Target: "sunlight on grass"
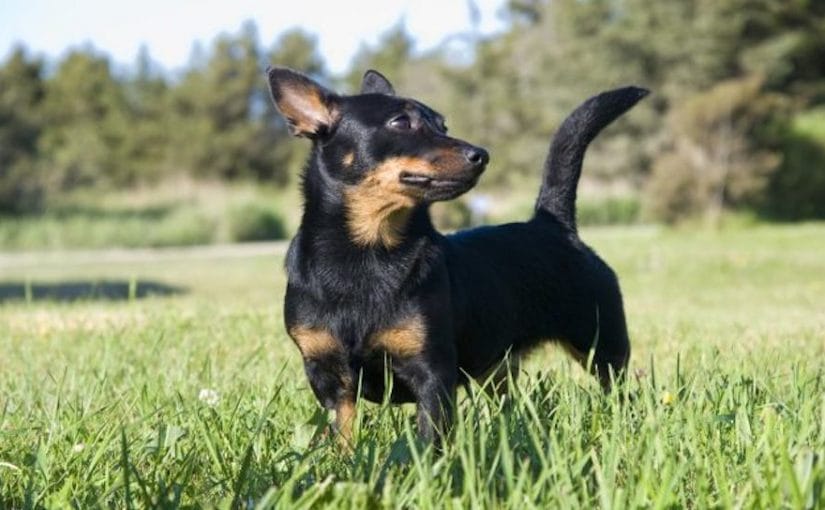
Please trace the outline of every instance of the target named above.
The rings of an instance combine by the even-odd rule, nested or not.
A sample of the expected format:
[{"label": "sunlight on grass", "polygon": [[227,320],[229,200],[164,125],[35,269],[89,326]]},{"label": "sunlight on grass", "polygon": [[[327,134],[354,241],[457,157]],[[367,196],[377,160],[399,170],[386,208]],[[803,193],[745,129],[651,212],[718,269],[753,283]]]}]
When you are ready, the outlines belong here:
[{"label": "sunlight on grass", "polygon": [[0,508],[180,507],[335,508],[394,507],[419,508],[626,508],[718,507],[817,508],[825,504],[825,384],[822,361],[825,357],[825,257],[825,224],[703,232],[667,231],[645,227],[584,230],[583,236],[615,267],[622,280],[634,348],[629,383],[605,397],[594,381],[553,346],[540,350],[527,362],[510,399],[493,399],[476,384],[461,395],[455,432],[441,456],[415,441],[413,408],[361,404],[353,452],[347,456],[338,446],[305,381],[297,352],[283,331],[281,303],[284,281],[281,255],[267,255],[93,263],[47,259],[14,267],[0,267],[0,281],[62,282],[102,279],[151,280],[187,290],[175,295],[59,302],[18,299],[0,304]]}]

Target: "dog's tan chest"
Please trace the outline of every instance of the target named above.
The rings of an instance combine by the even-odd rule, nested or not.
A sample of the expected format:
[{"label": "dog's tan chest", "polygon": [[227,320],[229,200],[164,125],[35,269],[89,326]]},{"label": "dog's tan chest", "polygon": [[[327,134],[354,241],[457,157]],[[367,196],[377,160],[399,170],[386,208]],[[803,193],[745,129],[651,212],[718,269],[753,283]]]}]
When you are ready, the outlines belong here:
[{"label": "dog's tan chest", "polygon": [[395,326],[377,331],[371,335],[368,343],[369,347],[383,350],[393,357],[404,358],[408,358],[420,354],[423,350],[425,344],[426,334],[426,326],[421,316],[414,316],[400,322]]},{"label": "dog's tan chest", "polygon": [[304,358],[311,359],[318,358],[343,352],[340,343],[338,343],[329,330],[319,327],[293,326],[288,329],[289,335],[297,345]]},{"label": "dog's tan chest", "polygon": [[[366,350],[371,351],[379,350],[397,358],[408,358],[420,354],[423,350],[426,338],[426,326],[422,317],[417,315],[405,319],[390,327],[378,330],[369,335],[365,344]],[[344,353],[344,347],[327,328],[316,326],[291,326],[288,330],[289,335],[297,346],[305,359],[316,359],[332,355],[339,355]]]}]

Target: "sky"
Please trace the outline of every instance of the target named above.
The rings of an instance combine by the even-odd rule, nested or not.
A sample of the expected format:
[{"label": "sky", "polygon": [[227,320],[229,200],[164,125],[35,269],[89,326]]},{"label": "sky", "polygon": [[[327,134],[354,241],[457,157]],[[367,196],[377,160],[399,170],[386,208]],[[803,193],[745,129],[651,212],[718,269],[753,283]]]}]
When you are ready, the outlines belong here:
[{"label": "sky", "polygon": [[[374,45],[382,33],[402,19],[416,43],[415,51],[424,51],[437,45],[451,34],[471,30],[468,0],[349,0],[339,1],[301,0],[236,0],[226,1],[204,0],[152,0],[130,1],[106,0],[0,0],[0,58],[5,59],[16,42],[23,42],[30,49],[51,59],[58,58],[70,48],[91,44],[97,49],[108,53],[117,64],[134,63],[141,45],[146,45],[153,59],[170,72],[187,64],[194,42],[199,41],[206,46],[221,32],[237,32],[244,20],[256,21],[261,43],[267,47],[285,30],[299,26],[317,36],[320,52],[332,72],[340,74],[363,43]],[[498,12],[506,0],[474,0],[480,14],[480,32],[488,34],[504,28]]]}]

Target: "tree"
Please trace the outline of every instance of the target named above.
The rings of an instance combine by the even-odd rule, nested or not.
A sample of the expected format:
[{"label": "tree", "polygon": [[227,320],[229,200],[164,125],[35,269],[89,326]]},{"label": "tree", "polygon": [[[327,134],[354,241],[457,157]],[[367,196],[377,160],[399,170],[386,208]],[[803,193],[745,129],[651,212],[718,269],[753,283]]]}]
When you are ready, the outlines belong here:
[{"label": "tree", "polygon": [[119,172],[122,167],[118,152],[124,139],[129,136],[129,119],[122,87],[112,74],[108,59],[90,48],[71,52],[63,59],[54,75],[46,81],[46,95],[43,106],[43,116],[49,120],[44,127],[39,146],[50,184],[59,190],[68,190],[78,187],[119,181]]},{"label": "tree", "polygon": [[375,69],[389,77],[398,83],[404,83],[406,78],[404,75],[412,58],[412,52],[414,45],[414,40],[408,32],[403,19],[380,36],[377,44],[373,47],[362,45],[351,63],[351,69],[346,78],[346,84],[351,92],[356,93],[359,89],[364,72],[369,69]]},{"label": "tree", "polygon": [[[715,211],[730,207],[760,209],[775,190],[794,188],[785,179],[785,186],[767,186],[768,175],[780,176],[780,164],[795,148],[812,146],[770,135],[748,122],[766,122],[787,129],[789,117],[825,101],[825,3],[812,1],[776,2],[769,0],[686,0],[682,2],[661,2],[654,0],[560,0],[545,2],[527,2],[531,15],[521,22],[513,45],[529,44],[529,54],[543,55],[544,64],[529,66],[533,81],[549,88],[560,98],[623,83],[639,83],[653,89],[653,98],[620,124],[623,150],[618,152],[610,135],[595,146],[589,158],[595,168],[615,168],[612,174],[644,180],[653,161],[655,174],[651,183],[653,206],[667,218],[680,208],[671,205],[691,203],[684,211],[710,206]],[[600,157],[599,145],[612,145],[609,158]],[[765,102],[761,105],[742,105],[741,99]],[[816,187],[822,179],[801,179]],[[738,121],[724,121],[729,115],[742,115]],[[814,173],[819,164],[812,161],[807,172]],[[817,150],[799,149],[809,155],[819,154]],[[799,166],[794,177],[791,181],[800,181]],[[799,196],[823,196],[824,191]],[[673,204],[663,207],[670,195]]]},{"label": "tree", "polygon": [[776,133],[785,130],[777,127],[787,115],[782,97],[763,90],[762,77],[748,77],[719,83],[703,94],[695,95],[671,112],[668,119],[668,125],[674,137],[670,149],[661,153],[654,163],[654,172],[649,184],[650,202],[654,216],[672,223],[688,216],[705,214],[715,221],[724,209],[745,206],[757,208],[766,201],[771,176],[778,170],[781,160]]},{"label": "tree", "polygon": [[268,62],[272,65],[291,68],[302,72],[318,80],[324,80],[330,77],[317,46],[317,38],[302,29],[298,28],[284,32],[274,43],[268,53]]},{"label": "tree", "polygon": [[170,128],[171,115],[169,111],[170,87],[161,71],[151,57],[147,48],[142,46],[136,59],[134,71],[122,84],[129,130],[118,150],[118,178],[114,184],[121,186],[127,186],[143,183],[155,183],[167,175],[166,154],[167,146],[172,135]]},{"label": "tree", "polygon": [[173,143],[169,147],[169,158],[179,168],[198,177],[226,179],[251,178],[276,178],[272,155],[267,138],[269,132],[263,102],[265,95],[265,81],[255,25],[248,21],[237,35],[223,35],[216,40],[211,55],[203,67],[190,69],[179,86],[173,92],[172,103],[174,130]]},{"label": "tree", "polygon": [[38,209],[42,204],[44,185],[37,163],[38,151],[38,141],[42,127],[41,107],[44,96],[44,87],[42,78],[43,64],[39,59],[30,59],[23,47],[18,46],[12,52],[9,58],[0,69],[0,212],[5,213],[29,212]]}]

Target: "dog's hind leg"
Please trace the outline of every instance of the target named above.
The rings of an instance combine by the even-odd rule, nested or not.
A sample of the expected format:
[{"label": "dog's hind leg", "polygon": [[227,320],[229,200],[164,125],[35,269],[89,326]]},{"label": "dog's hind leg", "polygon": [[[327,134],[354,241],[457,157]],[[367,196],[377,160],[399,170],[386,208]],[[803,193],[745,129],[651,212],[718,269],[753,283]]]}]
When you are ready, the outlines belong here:
[{"label": "dog's hind leg", "polygon": [[604,343],[610,345],[597,345],[589,351],[580,349],[570,342],[563,341],[560,345],[584,368],[598,378],[602,387],[606,392],[610,391],[614,383],[623,380],[630,352],[629,342],[625,334],[623,341],[621,336],[611,339]]},{"label": "dog's hind leg", "polygon": [[614,383],[619,383],[624,379],[630,353],[630,346],[626,332],[618,331],[614,331],[608,336],[606,334],[602,345],[597,346],[590,361],[590,370],[599,380],[604,390],[609,391]]},{"label": "dog's hind leg", "polygon": [[613,383],[621,382],[624,378],[630,355],[630,343],[628,335],[622,298],[617,285],[610,293],[605,306],[599,308],[598,327],[598,333],[599,337],[595,343],[591,369],[599,379],[603,388],[608,392]]},{"label": "dog's hind leg", "polygon": [[507,398],[518,377],[521,366],[521,357],[519,354],[510,352],[506,357],[476,379],[478,383],[482,384],[487,394],[498,399]]},{"label": "dog's hind leg", "polygon": [[618,303],[611,303],[611,307],[596,308],[596,326],[594,334],[589,338],[581,337],[562,341],[561,344],[569,354],[573,357],[586,369],[599,379],[600,384],[605,391],[610,391],[613,384],[623,380],[630,355],[630,346],[621,299],[619,296]]}]

